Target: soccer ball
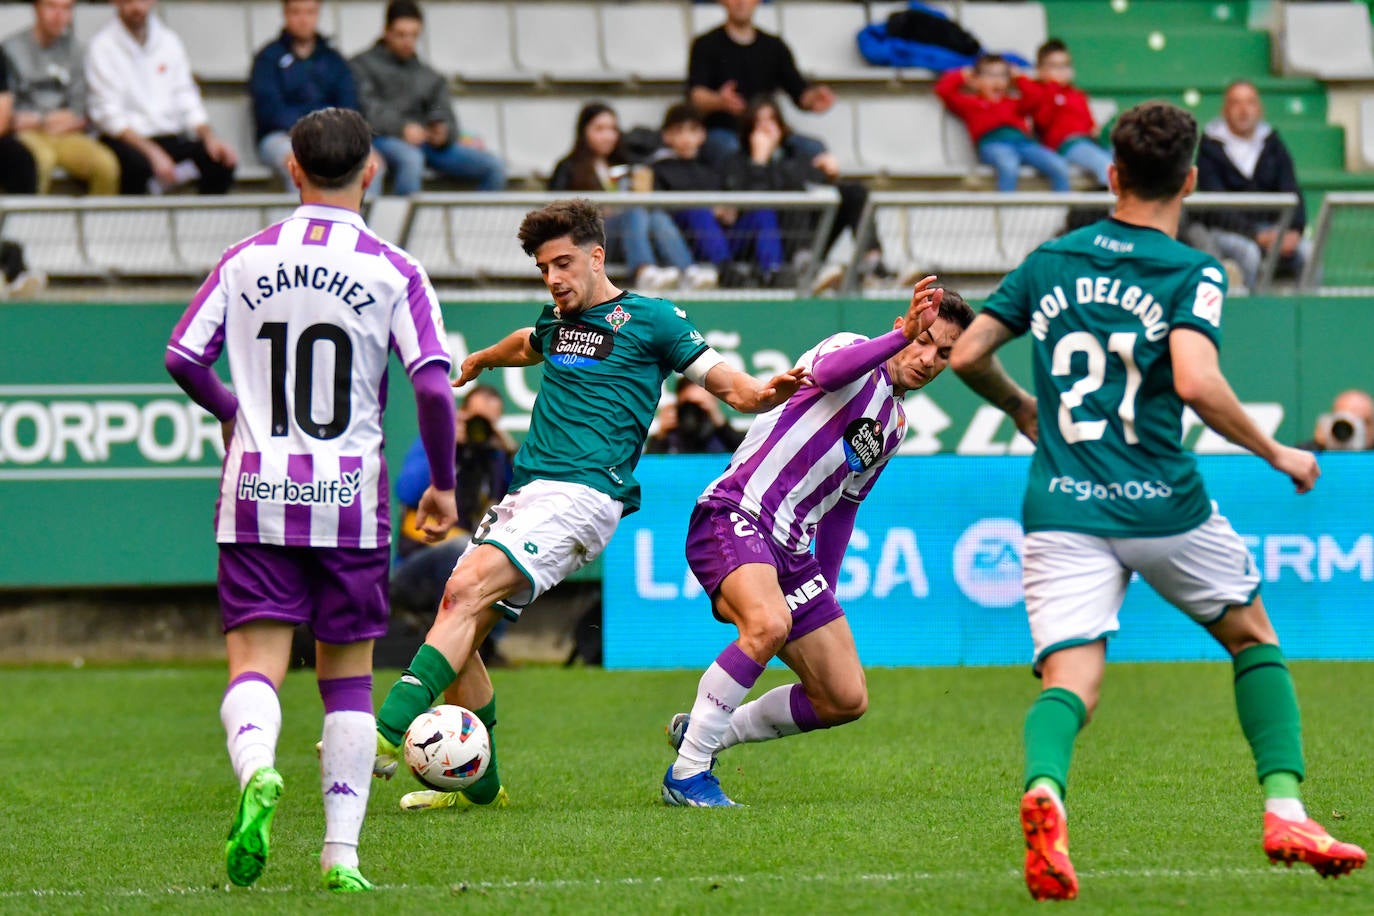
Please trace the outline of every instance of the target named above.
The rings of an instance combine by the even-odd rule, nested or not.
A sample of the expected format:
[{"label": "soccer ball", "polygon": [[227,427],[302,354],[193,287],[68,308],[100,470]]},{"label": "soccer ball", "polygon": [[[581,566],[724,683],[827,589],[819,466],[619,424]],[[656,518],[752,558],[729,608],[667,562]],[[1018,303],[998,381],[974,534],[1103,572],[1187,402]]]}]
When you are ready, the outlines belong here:
[{"label": "soccer ball", "polygon": [[403,750],[406,763],[419,782],[434,790],[452,792],[468,787],[485,774],[491,757],[491,745],[487,729],[477,716],[468,709],[454,705],[440,705],[425,711],[412,722],[403,739]]}]

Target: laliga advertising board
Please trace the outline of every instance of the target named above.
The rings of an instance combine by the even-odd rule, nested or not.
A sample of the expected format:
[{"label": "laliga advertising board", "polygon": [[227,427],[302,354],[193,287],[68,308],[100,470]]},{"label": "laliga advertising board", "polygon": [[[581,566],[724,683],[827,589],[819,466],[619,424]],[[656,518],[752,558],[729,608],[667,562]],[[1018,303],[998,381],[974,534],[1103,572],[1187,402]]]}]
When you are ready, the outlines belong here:
[{"label": "laliga advertising board", "polygon": [[[837,587],[865,665],[1030,664],[1031,648],[1020,584],[1022,535],[1018,515],[1029,459],[940,456],[895,458],[861,508]],[[1199,461],[1210,494],[1249,545],[1263,579],[1262,592],[1288,655],[1295,658],[1374,659],[1374,629],[1368,622],[1374,586],[1374,454],[1322,455],[1323,476],[1314,492],[1301,497],[1261,460],[1245,456],[1205,456]],[[734,629],[713,620],[708,600],[686,566],[683,545],[690,508],[705,485],[724,468],[726,455],[645,457],[637,471],[644,488],[643,510],[624,520],[604,556],[604,652],[607,668],[705,667],[734,636]],[[1122,631],[1109,642],[1112,660],[1224,659],[1210,637],[1138,582],[1131,585],[1120,616]],[[788,598],[799,605],[810,597],[803,588]]]}]

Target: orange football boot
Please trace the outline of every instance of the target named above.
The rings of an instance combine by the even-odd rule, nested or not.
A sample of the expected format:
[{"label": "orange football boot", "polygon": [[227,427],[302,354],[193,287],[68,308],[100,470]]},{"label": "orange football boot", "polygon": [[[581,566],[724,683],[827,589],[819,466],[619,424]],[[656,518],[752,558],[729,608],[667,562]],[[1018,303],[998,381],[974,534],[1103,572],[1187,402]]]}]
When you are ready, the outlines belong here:
[{"label": "orange football boot", "polygon": [[1068,852],[1068,836],[1063,806],[1055,795],[1047,787],[1039,787],[1024,793],[1020,803],[1020,818],[1026,845],[1025,879],[1030,894],[1036,900],[1059,899],[1074,899],[1078,892],[1078,883]]},{"label": "orange football boot", "polygon": [[1364,866],[1367,856],[1363,849],[1353,844],[1340,842],[1331,837],[1322,826],[1310,818],[1303,821],[1286,820],[1271,812],[1265,812],[1263,848],[1271,863],[1285,862],[1290,868],[1294,861],[1306,862],[1324,877],[1338,877]]}]

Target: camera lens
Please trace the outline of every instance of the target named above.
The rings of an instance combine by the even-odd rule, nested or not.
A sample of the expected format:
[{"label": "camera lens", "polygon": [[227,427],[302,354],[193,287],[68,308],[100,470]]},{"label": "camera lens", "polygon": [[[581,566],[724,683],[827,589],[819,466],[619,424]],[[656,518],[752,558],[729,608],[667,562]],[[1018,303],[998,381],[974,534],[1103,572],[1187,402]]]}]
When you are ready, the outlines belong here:
[{"label": "camera lens", "polygon": [[1354,426],[1350,421],[1343,419],[1336,419],[1331,426],[1331,435],[1334,440],[1341,443],[1345,443],[1351,440],[1354,434]]}]

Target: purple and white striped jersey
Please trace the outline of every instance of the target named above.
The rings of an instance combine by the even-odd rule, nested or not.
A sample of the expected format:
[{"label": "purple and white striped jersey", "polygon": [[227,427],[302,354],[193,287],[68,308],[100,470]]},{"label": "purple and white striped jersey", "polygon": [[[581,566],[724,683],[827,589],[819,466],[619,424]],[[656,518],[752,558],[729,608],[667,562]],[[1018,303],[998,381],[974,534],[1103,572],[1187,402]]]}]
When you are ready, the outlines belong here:
[{"label": "purple and white striped jersey", "polygon": [[[819,520],[843,497],[857,503],[866,496],[904,436],[906,419],[900,399],[896,397],[885,364],[839,390],[827,393],[814,385],[804,386],[785,403],[756,418],[723,475],[710,484],[698,500],[717,499],[732,503],[757,518],[778,544],[795,553],[808,552]],[[831,336],[803,355],[798,364],[810,371],[819,356],[867,339],[849,332]]]},{"label": "purple and white striped jersey", "polygon": [[226,455],[216,513],[216,540],[221,543],[256,543],[291,546],[371,548],[389,544],[390,528],[381,420],[385,405],[387,356],[394,348],[409,375],[428,362],[451,362],[437,299],[423,268],[407,254],[374,236],[358,213],[334,207],[305,204],[286,219],[232,246],[206,279],[172,334],[169,350],[207,367],[227,350],[230,375],[238,403],[233,436]]}]

